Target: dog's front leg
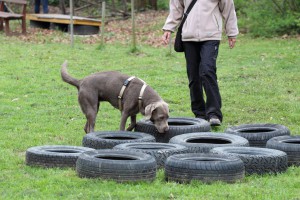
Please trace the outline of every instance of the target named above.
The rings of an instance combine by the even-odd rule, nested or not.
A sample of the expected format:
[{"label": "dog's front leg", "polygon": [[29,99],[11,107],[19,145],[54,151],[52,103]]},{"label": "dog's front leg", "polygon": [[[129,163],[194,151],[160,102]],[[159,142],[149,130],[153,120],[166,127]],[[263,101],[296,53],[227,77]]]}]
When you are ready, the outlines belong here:
[{"label": "dog's front leg", "polygon": [[128,113],[122,112],[122,114],[120,124],[120,129],[121,131],[125,131],[125,128],[127,120],[129,116]]},{"label": "dog's front leg", "polygon": [[129,127],[128,126],[127,131],[132,131],[136,124],[136,115],[132,115],[134,116],[131,116],[131,123]]}]

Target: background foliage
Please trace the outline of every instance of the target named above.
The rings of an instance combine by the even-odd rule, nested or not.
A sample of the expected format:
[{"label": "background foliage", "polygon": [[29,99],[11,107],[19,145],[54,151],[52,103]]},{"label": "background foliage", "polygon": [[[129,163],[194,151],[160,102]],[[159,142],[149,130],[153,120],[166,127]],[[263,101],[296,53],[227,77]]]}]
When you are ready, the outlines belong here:
[{"label": "background foliage", "polygon": [[[238,18],[239,28],[242,33],[248,33],[254,37],[269,37],[286,35],[296,35],[300,33],[300,0],[234,0]],[[150,9],[167,10],[169,6],[169,0],[136,0],[135,3],[138,11],[143,11],[146,9]],[[127,13],[122,15],[126,17],[130,14],[130,0],[107,0],[106,2],[109,8],[112,9],[113,1],[116,8],[116,10],[121,10]],[[85,5],[87,1],[82,0],[80,1],[74,1],[76,7],[80,7]],[[55,6],[59,6],[59,0],[49,0],[49,4]],[[85,11],[90,14],[97,15],[97,11],[93,10],[95,6],[90,8],[90,11]],[[100,4],[101,0],[93,0],[92,2]],[[70,1],[65,0],[66,7]],[[107,13],[113,13],[111,10]],[[99,10],[100,6],[96,9]]]},{"label": "background foliage", "polygon": [[259,36],[270,37],[287,34],[291,35],[300,34],[300,1],[294,0],[239,0],[235,0],[235,4],[238,17],[239,21],[239,26],[242,31],[247,32],[256,37]]}]

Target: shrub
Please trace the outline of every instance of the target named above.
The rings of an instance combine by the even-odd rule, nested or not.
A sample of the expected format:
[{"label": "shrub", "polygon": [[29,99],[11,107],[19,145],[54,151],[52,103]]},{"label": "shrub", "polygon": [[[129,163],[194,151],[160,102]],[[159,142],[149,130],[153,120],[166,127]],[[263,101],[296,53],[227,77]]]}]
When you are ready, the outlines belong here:
[{"label": "shrub", "polygon": [[169,0],[157,0],[158,9],[161,10],[167,10],[169,7]]},{"label": "shrub", "polygon": [[300,34],[300,13],[299,15],[300,7],[300,2],[295,0],[259,0],[261,1],[253,0],[248,1],[242,0],[236,0],[235,3],[237,14],[239,18],[239,27],[241,30],[249,32],[252,36],[259,37],[257,36],[269,37],[281,35],[286,34]]}]

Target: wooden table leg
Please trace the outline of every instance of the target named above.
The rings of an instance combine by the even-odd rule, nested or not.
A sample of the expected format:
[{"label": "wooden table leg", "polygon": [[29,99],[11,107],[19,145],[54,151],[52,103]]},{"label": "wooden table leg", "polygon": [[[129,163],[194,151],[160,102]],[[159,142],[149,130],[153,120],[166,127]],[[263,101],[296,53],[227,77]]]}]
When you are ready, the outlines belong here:
[{"label": "wooden table leg", "polygon": [[9,30],[9,20],[8,19],[4,19],[5,23],[5,32],[8,37],[10,35]]},{"label": "wooden table leg", "polygon": [[24,17],[22,20],[22,34],[26,34],[26,21]]}]

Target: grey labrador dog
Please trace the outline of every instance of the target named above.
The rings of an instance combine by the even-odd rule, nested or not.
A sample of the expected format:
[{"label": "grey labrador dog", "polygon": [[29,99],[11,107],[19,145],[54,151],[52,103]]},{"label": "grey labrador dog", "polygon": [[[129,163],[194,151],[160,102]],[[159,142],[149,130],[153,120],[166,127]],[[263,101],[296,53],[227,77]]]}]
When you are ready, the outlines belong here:
[{"label": "grey labrador dog", "polygon": [[[85,114],[87,121],[84,129],[86,133],[94,132],[95,123],[101,100],[102,101],[107,101],[114,107],[119,109],[121,104],[121,113],[120,130],[125,130],[126,123],[129,115],[131,119],[131,123],[127,130],[130,131],[136,126],[136,116],[139,112],[152,121],[159,133],[163,133],[169,130],[168,122],[169,114],[168,104],[149,86],[145,87],[145,83],[139,79],[135,78],[128,82],[129,76],[116,71],[99,72],[88,76],[80,80],[77,79],[70,76],[67,71],[67,60],[62,64],[61,73],[62,80],[74,86],[78,89],[78,99],[82,112]],[[122,87],[127,84],[121,99],[119,98]],[[141,98],[141,92],[140,92],[144,85],[145,89]]]}]

